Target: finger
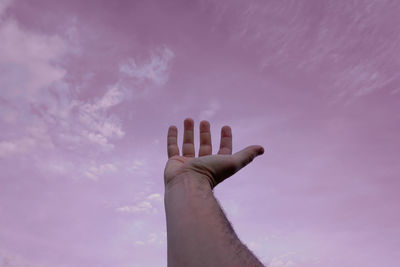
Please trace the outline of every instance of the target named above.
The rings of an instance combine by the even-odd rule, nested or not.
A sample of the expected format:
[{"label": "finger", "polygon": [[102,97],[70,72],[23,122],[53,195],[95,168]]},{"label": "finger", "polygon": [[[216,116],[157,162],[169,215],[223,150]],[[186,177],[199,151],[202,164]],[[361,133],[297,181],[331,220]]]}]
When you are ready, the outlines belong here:
[{"label": "finger", "polygon": [[220,148],[218,154],[232,154],[232,132],[230,126],[223,126],[221,130],[221,137]]},{"label": "finger", "polygon": [[262,146],[256,145],[252,145],[254,146],[249,146],[233,154],[233,156],[237,170],[237,171],[249,164],[254,158],[264,153],[264,149]]},{"label": "finger", "polygon": [[190,157],[195,157],[194,138],[194,121],[190,118],[186,118],[184,121],[184,133],[182,150],[183,152],[183,156]]},{"label": "finger", "polygon": [[170,126],[168,130],[167,147],[168,154],[168,158],[178,155],[179,157],[179,148],[177,144],[177,127],[175,126]]},{"label": "finger", "polygon": [[200,122],[200,142],[199,157],[212,154],[212,145],[211,140],[210,125],[208,121],[204,120]]}]

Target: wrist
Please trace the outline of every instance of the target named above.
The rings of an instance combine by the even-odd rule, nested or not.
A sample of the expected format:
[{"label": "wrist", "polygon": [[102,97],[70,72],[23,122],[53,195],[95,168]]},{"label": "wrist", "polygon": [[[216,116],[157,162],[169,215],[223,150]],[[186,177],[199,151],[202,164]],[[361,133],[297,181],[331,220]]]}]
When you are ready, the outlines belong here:
[{"label": "wrist", "polygon": [[170,180],[165,186],[165,192],[170,192],[173,188],[178,186],[183,187],[189,190],[212,192],[212,185],[208,178],[201,175],[194,175],[189,173],[185,173],[177,176]]}]

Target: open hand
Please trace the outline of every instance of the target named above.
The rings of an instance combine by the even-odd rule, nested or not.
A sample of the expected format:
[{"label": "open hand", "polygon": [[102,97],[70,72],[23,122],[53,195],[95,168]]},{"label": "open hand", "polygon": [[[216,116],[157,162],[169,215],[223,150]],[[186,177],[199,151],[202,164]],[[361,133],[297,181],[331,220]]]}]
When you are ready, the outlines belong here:
[{"label": "open hand", "polygon": [[168,139],[167,143],[168,159],[164,172],[164,177],[165,187],[180,180],[178,177],[192,177],[201,181],[208,181],[212,189],[218,184],[235,173],[248,164],[257,156],[264,153],[264,147],[257,145],[248,146],[232,155],[232,134],[231,129],[228,125],[221,128],[221,135],[220,148],[218,154],[212,156],[212,145],[211,140],[210,125],[208,121],[204,120],[200,122],[200,147],[198,157],[195,157],[194,138],[194,121],[190,118],[184,119],[184,130],[182,150],[182,156],[180,156],[179,148],[177,144],[177,136],[178,132],[176,126],[170,126],[168,130]]}]

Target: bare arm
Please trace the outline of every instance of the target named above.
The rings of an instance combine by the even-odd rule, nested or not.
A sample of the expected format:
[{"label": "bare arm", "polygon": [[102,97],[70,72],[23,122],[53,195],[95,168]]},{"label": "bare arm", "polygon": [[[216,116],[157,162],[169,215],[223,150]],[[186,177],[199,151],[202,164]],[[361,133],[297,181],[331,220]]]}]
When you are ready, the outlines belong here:
[{"label": "bare arm", "polygon": [[200,150],[198,159],[194,157],[193,134],[193,123],[192,119],[186,119],[184,137],[183,156],[179,156],[179,149],[176,144],[177,130],[174,126],[170,127],[168,134],[168,151],[169,159],[164,173],[165,179],[165,191],[164,200],[167,224],[168,260],[168,267],[174,267],[217,266],[222,267],[227,266],[231,267],[238,266],[264,266],[239,239],[221,208],[212,191],[215,186],[250,162],[264,150],[259,146],[251,146],[232,155],[232,138],[230,128],[226,126],[221,131],[221,147],[218,155],[211,155],[211,139],[208,122],[202,121],[200,125]]}]

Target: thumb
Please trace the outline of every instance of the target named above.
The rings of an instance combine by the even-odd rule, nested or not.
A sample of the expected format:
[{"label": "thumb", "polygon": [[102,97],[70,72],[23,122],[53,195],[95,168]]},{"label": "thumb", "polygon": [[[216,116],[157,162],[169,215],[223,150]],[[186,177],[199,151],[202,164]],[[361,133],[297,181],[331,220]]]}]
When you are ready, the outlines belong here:
[{"label": "thumb", "polygon": [[237,165],[237,170],[235,171],[238,171],[250,163],[256,157],[263,154],[265,149],[261,146],[257,145],[253,145],[245,148],[233,154],[232,156],[234,159],[236,167]]}]

